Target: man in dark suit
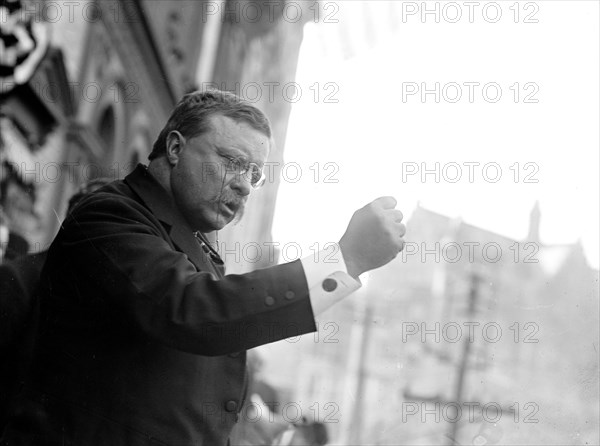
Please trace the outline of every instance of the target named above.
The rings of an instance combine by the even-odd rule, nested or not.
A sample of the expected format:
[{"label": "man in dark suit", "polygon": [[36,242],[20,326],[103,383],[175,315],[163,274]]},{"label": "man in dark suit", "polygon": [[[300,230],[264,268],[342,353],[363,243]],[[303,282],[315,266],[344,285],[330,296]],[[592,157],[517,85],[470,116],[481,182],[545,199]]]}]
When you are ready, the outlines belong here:
[{"label": "man in dark suit", "polygon": [[[186,95],[177,105],[155,143],[148,168],[140,165],[124,180],[112,183],[84,199],[69,216],[50,248],[41,283],[46,321],[35,363],[36,376],[27,387],[24,398],[37,403],[43,416],[35,418],[24,412],[7,430],[2,444],[103,445],[225,445],[246,396],[246,349],[316,330],[314,316],[359,287],[358,275],[391,261],[403,247],[404,228],[394,198],[384,196],[354,213],[334,260],[323,263],[324,254],[240,275],[224,275],[223,264],[207,238],[241,214],[248,195],[265,180],[262,169],[269,153],[271,133],[267,118],[257,109],[232,94],[215,91]],[[18,426],[28,425],[27,433]]]}]

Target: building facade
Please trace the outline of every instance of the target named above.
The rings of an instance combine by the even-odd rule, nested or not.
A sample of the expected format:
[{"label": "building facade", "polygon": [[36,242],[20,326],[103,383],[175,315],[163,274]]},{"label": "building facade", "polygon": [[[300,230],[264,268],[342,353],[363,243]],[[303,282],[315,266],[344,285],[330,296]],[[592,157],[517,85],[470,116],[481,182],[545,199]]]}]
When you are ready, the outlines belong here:
[{"label": "building facade", "polygon": [[[272,181],[249,202],[245,219],[235,228],[219,235],[224,248],[238,240],[250,240],[261,243],[269,240],[281,161],[291,103],[280,95],[270,96],[264,86],[293,81],[304,22],[285,20],[283,12],[287,2],[253,2],[258,9],[250,10],[238,0],[208,1],[180,0],[176,1],[126,0],[62,2],[14,0],[2,2],[25,27],[35,25],[48,40],[29,78],[18,84],[5,71],[2,78],[3,87],[0,107],[2,174],[2,201],[4,234],[3,246],[7,248],[9,237],[20,253],[45,250],[53,238],[65,213],[67,199],[80,184],[97,177],[122,178],[139,162],[145,162],[154,141],[176,102],[185,92],[216,87],[240,93],[247,92],[249,83],[265,89],[248,98],[266,113],[272,121],[275,145],[269,158],[276,168]],[[226,258],[230,272],[240,272],[263,265],[244,265],[233,256]],[[7,21],[2,30],[13,30],[12,22]]]}]

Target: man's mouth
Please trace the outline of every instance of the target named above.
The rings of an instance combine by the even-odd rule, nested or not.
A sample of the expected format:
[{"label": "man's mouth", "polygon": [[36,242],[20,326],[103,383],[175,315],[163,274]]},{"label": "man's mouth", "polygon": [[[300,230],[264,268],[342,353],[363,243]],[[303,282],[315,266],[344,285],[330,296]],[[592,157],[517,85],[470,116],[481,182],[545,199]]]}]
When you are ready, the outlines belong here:
[{"label": "man's mouth", "polygon": [[232,217],[236,214],[239,209],[239,205],[233,202],[221,202],[221,207],[226,213],[231,215]]}]

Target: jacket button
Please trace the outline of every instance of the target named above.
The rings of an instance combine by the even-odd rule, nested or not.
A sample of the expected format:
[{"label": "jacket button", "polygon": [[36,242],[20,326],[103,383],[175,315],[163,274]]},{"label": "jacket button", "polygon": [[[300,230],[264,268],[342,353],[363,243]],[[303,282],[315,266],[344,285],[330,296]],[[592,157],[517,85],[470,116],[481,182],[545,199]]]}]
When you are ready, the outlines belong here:
[{"label": "jacket button", "polygon": [[270,306],[274,305],[275,303],[275,299],[271,296],[267,296],[265,299],[265,305]]},{"label": "jacket button", "polygon": [[232,400],[229,400],[225,405],[225,407],[226,411],[231,412],[235,412],[237,408],[238,405],[236,401]]},{"label": "jacket button", "polygon": [[285,292],[285,298],[289,300],[293,299],[295,296],[295,292],[290,290]]},{"label": "jacket button", "polygon": [[330,292],[334,291],[337,287],[337,282],[336,280],[331,278],[327,278],[322,282],[322,286],[325,291]]}]

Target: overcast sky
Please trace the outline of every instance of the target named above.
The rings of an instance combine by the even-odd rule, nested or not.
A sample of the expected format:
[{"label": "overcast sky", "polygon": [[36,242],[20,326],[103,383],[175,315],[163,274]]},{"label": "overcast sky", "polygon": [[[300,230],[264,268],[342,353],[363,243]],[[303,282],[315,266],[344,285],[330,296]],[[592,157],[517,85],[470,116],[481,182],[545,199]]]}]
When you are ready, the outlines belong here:
[{"label": "overcast sky", "polygon": [[[499,2],[503,17],[493,24],[495,10],[474,13],[470,24],[467,9],[458,1],[463,17],[454,24],[457,10],[447,9],[437,24],[434,17],[411,14],[412,2],[397,2],[397,30],[370,47],[358,48],[354,58],[335,57],[323,44],[324,27],[329,35],[344,22],[307,24],[296,80],[304,95],[293,106],[285,152],[287,168],[279,191],[274,230],[275,241],[298,241],[304,248],[340,239],[352,211],[381,195],[394,195],[398,200],[398,206],[408,217],[418,201],[426,208],[454,217],[461,216],[465,221],[519,240],[527,237],[530,210],[537,199],[542,212],[541,235],[542,243],[569,243],[581,239],[591,265],[599,267],[599,66],[598,1],[546,1],[525,8],[522,2],[516,24],[513,2]],[[374,21],[384,20],[389,11],[387,2],[376,2]],[[433,91],[423,97],[423,87]],[[432,172],[422,177],[424,167]],[[360,29],[359,22],[350,26]]]}]

